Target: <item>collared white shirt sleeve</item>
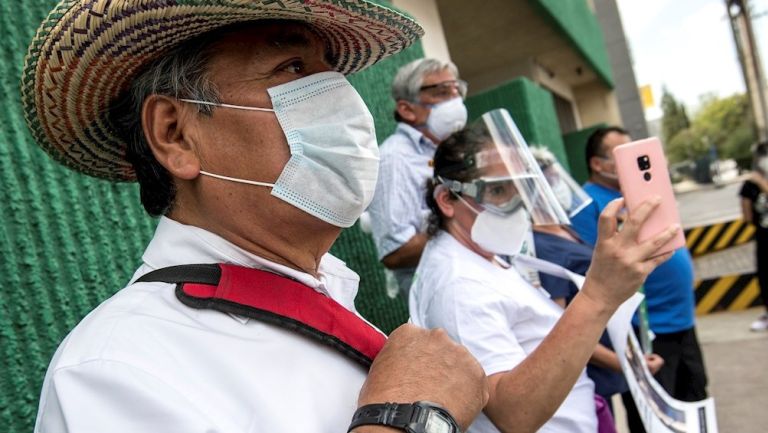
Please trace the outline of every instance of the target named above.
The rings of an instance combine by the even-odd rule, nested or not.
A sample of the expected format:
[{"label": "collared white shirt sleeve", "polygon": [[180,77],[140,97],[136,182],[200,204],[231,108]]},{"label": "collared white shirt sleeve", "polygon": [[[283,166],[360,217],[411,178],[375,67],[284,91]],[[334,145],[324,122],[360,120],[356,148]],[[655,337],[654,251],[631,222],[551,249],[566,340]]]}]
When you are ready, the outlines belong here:
[{"label": "collared white shirt sleeve", "polygon": [[381,147],[379,173],[374,197],[368,209],[371,219],[373,236],[379,259],[383,258],[399,248],[418,233],[424,231],[427,209],[424,196],[426,189],[426,183],[432,176],[432,168],[430,162],[433,158],[436,147],[419,132],[406,124],[400,123],[395,133],[384,142]]},{"label": "collared white shirt sleeve", "polygon": [[104,360],[90,362],[58,369],[50,374],[47,395],[41,396],[41,415],[36,430],[40,432],[99,433],[107,431],[111,433],[164,432],[208,433],[229,431],[234,426],[206,417],[205,410],[160,378],[127,363]]}]

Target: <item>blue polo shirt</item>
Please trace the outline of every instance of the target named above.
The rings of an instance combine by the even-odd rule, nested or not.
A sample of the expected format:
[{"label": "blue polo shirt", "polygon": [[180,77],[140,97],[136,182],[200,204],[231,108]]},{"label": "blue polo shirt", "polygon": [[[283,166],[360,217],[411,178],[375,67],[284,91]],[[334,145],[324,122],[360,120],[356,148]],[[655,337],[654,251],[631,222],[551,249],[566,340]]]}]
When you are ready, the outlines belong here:
[{"label": "blue polo shirt", "polygon": [[[671,258],[656,268],[648,277],[644,285],[649,322],[649,326],[654,333],[663,334],[688,330],[694,326],[694,312],[695,306],[693,265],[691,256],[687,248],[679,248]],[[619,191],[588,182],[584,186],[584,190],[593,198],[593,202],[576,215],[571,218],[572,227],[586,243],[594,245],[597,238],[597,224],[599,215],[609,202],[622,196]]]}]

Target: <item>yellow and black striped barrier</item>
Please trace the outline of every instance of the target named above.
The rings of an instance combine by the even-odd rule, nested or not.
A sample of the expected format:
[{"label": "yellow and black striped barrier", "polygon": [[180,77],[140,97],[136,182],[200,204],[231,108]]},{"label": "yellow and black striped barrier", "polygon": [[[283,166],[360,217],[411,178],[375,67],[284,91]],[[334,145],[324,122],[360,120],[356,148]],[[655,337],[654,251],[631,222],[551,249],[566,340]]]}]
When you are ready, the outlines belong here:
[{"label": "yellow and black striped barrier", "polygon": [[731,311],[742,310],[755,306],[760,305],[758,280],[755,272],[749,274],[723,276],[695,282],[696,314],[701,315],[716,311],[727,310]]},{"label": "yellow and black striped barrier", "polygon": [[744,244],[754,239],[755,229],[753,225],[738,219],[738,220],[691,228],[685,230],[686,243],[689,250],[694,257],[713,252],[722,250],[730,247]]}]

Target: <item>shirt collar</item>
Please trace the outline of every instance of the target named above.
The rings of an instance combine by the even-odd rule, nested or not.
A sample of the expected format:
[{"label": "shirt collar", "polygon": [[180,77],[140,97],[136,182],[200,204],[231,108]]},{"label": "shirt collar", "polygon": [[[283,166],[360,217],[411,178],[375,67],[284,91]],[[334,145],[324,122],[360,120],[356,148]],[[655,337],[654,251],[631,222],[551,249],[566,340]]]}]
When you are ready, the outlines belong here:
[{"label": "shirt collar", "polygon": [[359,276],[346,266],[344,262],[328,253],[321,258],[318,270],[318,277],[271,261],[253,254],[235,245],[215,234],[195,226],[185,225],[166,217],[161,217],[154,236],[144,253],[142,258],[145,264],[153,269],[176,265],[200,263],[225,263],[264,270],[291,278],[331,298],[349,310],[355,312],[354,301],[358,288]]},{"label": "shirt collar", "polygon": [[399,122],[397,125],[396,133],[403,134],[409,138],[410,142],[414,144],[414,148],[420,153],[425,153],[434,154],[437,145],[428,138],[420,131],[407,123]]}]

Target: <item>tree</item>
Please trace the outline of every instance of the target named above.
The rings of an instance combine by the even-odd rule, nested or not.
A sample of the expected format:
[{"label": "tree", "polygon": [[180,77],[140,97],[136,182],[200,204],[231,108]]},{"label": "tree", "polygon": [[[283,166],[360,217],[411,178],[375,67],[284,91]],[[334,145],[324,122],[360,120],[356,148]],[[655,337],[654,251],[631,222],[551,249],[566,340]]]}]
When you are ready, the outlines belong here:
[{"label": "tree", "polygon": [[[707,95],[701,99],[702,106],[696,113],[693,119],[687,127],[675,130],[674,128],[683,125],[682,106],[669,95],[667,106],[670,111],[664,111],[663,127],[669,122],[668,131],[675,131],[671,138],[665,131],[666,152],[670,162],[691,161],[707,156],[712,146],[714,146],[720,159],[734,159],[744,168],[750,159],[750,147],[756,140],[748,97],[744,94],[737,94],[724,98],[719,98],[714,95]],[[674,123],[675,115],[678,120]],[[670,113],[669,120],[666,113]],[[661,105],[664,106],[664,98]],[[687,115],[684,120],[687,122]]]},{"label": "tree", "polygon": [[662,90],[661,107],[663,112],[662,125],[662,135],[665,142],[670,143],[675,136],[681,131],[688,129],[690,125],[689,119],[684,106],[676,100],[665,86]]}]

